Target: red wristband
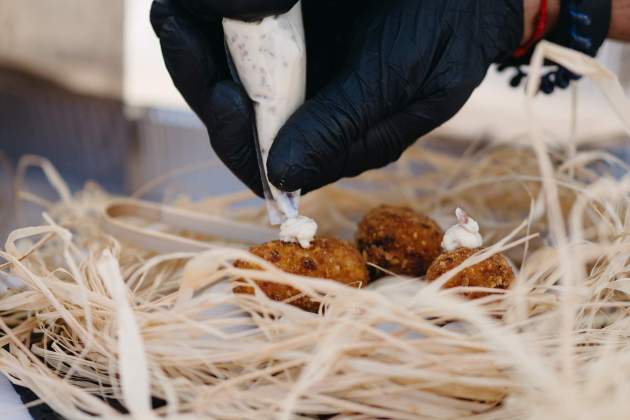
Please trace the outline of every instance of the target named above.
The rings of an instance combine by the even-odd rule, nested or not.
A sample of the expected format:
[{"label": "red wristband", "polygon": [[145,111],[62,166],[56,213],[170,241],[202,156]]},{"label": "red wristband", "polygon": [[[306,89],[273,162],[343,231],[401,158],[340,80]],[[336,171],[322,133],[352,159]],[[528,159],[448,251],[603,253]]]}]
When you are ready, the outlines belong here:
[{"label": "red wristband", "polygon": [[541,0],[539,16],[535,31],[531,38],[527,42],[521,46],[514,52],[513,57],[518,59],[526,55],[529,50],[544,37],[546,30],[548,19],[548,0]]}]

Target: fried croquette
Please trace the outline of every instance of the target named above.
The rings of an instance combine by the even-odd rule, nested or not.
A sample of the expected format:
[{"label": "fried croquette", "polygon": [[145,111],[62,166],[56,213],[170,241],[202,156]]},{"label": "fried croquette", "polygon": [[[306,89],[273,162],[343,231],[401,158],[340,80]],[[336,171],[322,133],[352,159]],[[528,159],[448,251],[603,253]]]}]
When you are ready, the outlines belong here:
[{"label": "fried croquette", "polygon": [[[357,288],[363,287],[367,285],[369,277],[365,262],[360,253],[350,243],[332,238],[318,237],[311,244],[310,248],[305,249],[296,243],[287,243],[280,241],[274,241],[250,248],[251,253],[273,264],[282,270],[289,273],[302,276],[329,279]],[[277,301],[283,301],[307,311],[318,313],[321,303],[301,294],[299,290],[287,285],[265,281],[255,281],[259,288],[270,298]],[[254,294],[254,288],[250,286],[237,286],[233,292],[244,294]],[[237,260],[235,267],[245,269],[260,269],[257,265]]]},{"label": "fried croquette", "polygon": [[[478,287],[500,289],[508,289],[513,283],[515,278],[514,271],[505,257],[500,254],[495,254],[489,258],[458,273],[445,284],[444,288],[463,287]],[[434,281],[442,275],[461,264],[467,259],[476,253],[481,252],[481,248],[472,249],[468,248],[459,248],[453,251],[441,254],[433,263],[429,268],[426,277],[427,281]],[[464,293],[468,298],[475,299],[489,295],[491,293],[477,292]]]},{"label": "fried croquette", "polygon": [[[434,220],[407,207],[382,205],[367,213],[359,225],[356,237],[357,246],[367,261],[395,274],[413,277],[419,277],[425,274],[432,261],[441,253],[442,230]],[[381,271],[370,267],[370,273],[373,279],[379,278],[385,274]]]}]

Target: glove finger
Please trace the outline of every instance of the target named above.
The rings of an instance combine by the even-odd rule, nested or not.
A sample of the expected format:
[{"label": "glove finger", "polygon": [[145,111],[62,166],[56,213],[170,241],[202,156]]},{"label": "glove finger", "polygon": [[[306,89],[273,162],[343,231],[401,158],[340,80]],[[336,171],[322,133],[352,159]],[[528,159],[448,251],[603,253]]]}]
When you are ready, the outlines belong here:
[{"label": "glove finger", "polygon": [[214,84],[227,75],[227,70],[223,52],[219,53],[214,52],[206,32],[202,31],[198,26],[183,13],[173,0],[157,0],[152,3],[151,14],[151,22],[160,42],[166,67],[176,87],[189,105],[205,123],[208,116],[203,114],[203,106]]},{"label": "glove finger", "polygon": [[387,111],[382,95],[374,89],[378,84],[372,81],[379,76],[375,74],[361,74],[357,71],[350,71],[342,78],[330,84],[321,92],[298,109],[280,131],[271,149],[268,170],[270,182],[282,190],[291,191],[303,186],[306,180],[319,176],[319,172],[330,165],[330,157],[347,156],[354,141],[366,135],[372,121],[379,121],[386,117]]},{"label": "glove finger", "polygon": [[[309,131],[301,130],[301,121],[290,121],[296,128],[289,126],[290,136],[282,137],[283,142],[274,144],[268,165],[271,183],[288,191],[302,189],[305,193],[317,189],[346,177],[356,176],[366,171],[383,167],[399,159],[402,153],[419,138],[436,128],[452,117],[467,101],[473,90],[472,86],[459,88],[434,97],[413,103],[403,111],[387,116],[369,128],[366,133],[355,140],[339,140],[349,134],[340,131],[331,134],[327,127],[319,122],[317,128],[309,127]],[[314,117],[307,115],[310,119],[305,120],[310,124],[315,124]],[[312,136],[324,138],[313,144]],[[335,143],[348,144],[347,147],[339,147]]]},{"label": "glove finger", "polygon": [[387,118],[370,129],[364,140],[353,144],[343,169],[342,177],[354,177],[368,170],[380,168],[398,160],[404,151],[422,137],[431,132],[452,118],[466,103],[477,85],[459,85],[458,88],[445,91],[438,95],[415,102],[402,111]]},{"label": "glove finger", "polygon": [[259,196],[263,197],[263,191],[253,132],[253,111],[251,102],[246,93],[239,85],[231,81],[221,81],[214,86],[203,112],[209,115],[207,124],[212,147],[224,164],[246,185]]},{"label": "glove finger", "polygon": [[212,44],[212,40],[218,37],[208,37],[208,28],[202,30],[196,22],[172,0],[155,0],[151,10],[151,22],[160,41],[166,66],[175,85],[189,105],[205,124],[208,129],[211,144],[218,156],[233,173],[257,195],[262,196],[262,186],[254,143],[252,119],[253,112],[249,98],[240,86],[230,80],[222,80],[227,74],[223,47],[217,52],[217,47]]},{"label": "glove finger", "polygon": [[228,1],[224,0],[178,0],[191,14],[205,20],[212,20],[216,16],[244,19],[254,19],[284,13],[294,6],[297,0],[232,0]]}]

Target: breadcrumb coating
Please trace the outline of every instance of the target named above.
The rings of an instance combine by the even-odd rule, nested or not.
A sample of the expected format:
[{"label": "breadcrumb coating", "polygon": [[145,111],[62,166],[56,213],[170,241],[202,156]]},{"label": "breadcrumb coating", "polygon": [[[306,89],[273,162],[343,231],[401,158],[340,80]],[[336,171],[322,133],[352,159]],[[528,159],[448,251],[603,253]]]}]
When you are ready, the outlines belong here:
[{"label": "breadcrumb coating", "polygon": [[[514,271],[505,257],[500,254],[496,254],[491,257],[477,264],[467,268],[456,275],[447,282],[444,287],[446,288],[461,287],[478,287],[500,289],[508,289],[513,283],[515,278]],[[441,254],[433,263],[429,268],[426,277],[427,281],[434,281],[443,274],[458,266],[471,256],[483,250],[481,249],[460,248],[453,251]],[[490,293],[477,292],[465,293],[468,298],[475,299],[489,295]]]},{"label": "breadcrumb coating", "polygon": [[[358,250],[347,242],[328,237],[318,237],[311,244],[310,248],[305,249],[296,243],[287,243],[280,241],[274,241],[250,248],[251,253],[271,263],[286,272],[307,277],[330,279],[357,288],[363,287],[367,285],[369,277],[365,262]],[[306,296],[301,296],[301,292],[293,287],[282,284],[264,281],[255,281],[259,288],[270,298],[277,301],[284,301],[304,310],[318,313],[321,303]],[[238,286],[234,288],[234,293],[254,294],[254,288],[250,286]],[[256,265],[241,261],[237,261],[234,266],[244,269],[261,269]]]},{"label": "breadcrumb coating", "polygon": [[[413,277],[419,277],[425,274],[432,261],[441,254],[441,243],[443,236],[443,231],[434,220],[407,207],[382,205],[367,213],[359,225],[356,237],[357,246],[367,261],[395,274]],[[370,275],[375,279],[384,275],[383,271],[370,268]]]}]

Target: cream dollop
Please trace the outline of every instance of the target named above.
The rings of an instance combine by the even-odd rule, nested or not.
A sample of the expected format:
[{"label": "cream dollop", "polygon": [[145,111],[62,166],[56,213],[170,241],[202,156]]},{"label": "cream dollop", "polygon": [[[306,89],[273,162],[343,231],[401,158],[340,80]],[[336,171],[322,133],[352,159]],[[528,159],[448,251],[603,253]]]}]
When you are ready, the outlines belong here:
[{"label": "cream dollop", "polygon": [[316,234],[318,228],[317,224],[314,220],[304,216],[298,216],[287,220],[280,226],[280,240],[284,242],[298,242],[302,248],[309,248]]},{"label": "cream dollop", "polygon": [[453,251],[459,248],[470,248],[472,249],[481,247],[483,243],[483,240],[479,232],[479,226],[477,222],[466,214],[461,208],[457,208],[455,213],[458,221],[458,224],[448,229],[444,235],[442,242],[442,248],[448,252]]}]

